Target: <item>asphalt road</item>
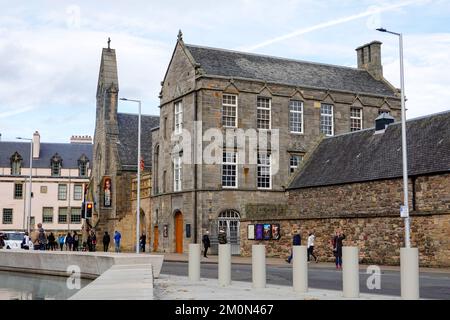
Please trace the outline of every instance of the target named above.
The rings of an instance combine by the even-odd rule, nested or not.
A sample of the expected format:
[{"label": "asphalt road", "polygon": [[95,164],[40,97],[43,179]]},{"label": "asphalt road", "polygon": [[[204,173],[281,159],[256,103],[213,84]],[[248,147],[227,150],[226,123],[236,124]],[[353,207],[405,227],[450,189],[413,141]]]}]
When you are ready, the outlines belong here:
[{"label": "asphalt road", "polygon": [[[450,300],[450,273],[420,273],[420,294],[421,298]],[[314,264],[310,264],[308,281],[311,288],[338,290],[342,290],[342,272],[331,268],[318,267],[314,268]],[[366,293],[400,296],[400,273],[397,271],[381,271],[381,289],[369,290],[366,283],[370,274],[360,271],[360,291]],[[267,284],[292,285],[292,265],[284,266],[266,266]],[[185,262],[164,262],[162,268],[161,273],[171,275],[188,276],[188,264]],[[251,265],[241,264],[232,264],[232,280],[252,282]],[[201,264],[201,277],[217,279],[218,269],[217,264]]]}]

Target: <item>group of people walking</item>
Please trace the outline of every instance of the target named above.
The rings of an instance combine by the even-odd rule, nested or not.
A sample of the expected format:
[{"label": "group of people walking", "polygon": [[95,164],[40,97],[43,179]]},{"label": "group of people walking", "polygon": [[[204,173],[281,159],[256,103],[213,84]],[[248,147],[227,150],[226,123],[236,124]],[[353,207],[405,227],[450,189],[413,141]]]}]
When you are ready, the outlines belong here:
[{"label": "group of people walking", "polygon": [[[342,269],[342,253],[343,241],[346,237],[340,229],[337,229],[330,242],[333,254],[335,258],[336,269]],[[316,237],[313,229],[312,231],[308,232],[307,245],[307,262],[311,261],[311,257],[313,258],[317,264],[318,259],[314,252],[314,245]],[[301,236],[298,231],[294,231],[293,240],[292,242],[293,246],[301,246]],[[293,256],[293,251],[292,249],[290,256],[285,260],[289,263],[291,263]]]}]

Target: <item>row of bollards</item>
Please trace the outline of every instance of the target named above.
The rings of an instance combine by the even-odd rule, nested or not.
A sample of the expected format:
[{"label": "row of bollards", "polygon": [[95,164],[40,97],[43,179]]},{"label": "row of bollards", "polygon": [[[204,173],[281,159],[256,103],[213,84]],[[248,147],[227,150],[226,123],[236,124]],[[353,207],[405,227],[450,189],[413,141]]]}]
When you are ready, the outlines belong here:
[{"label": "row of bollards", "polygon": [[[405,299],[419,299],[419,279],[418,252],[417,248],[401,248],[401,297]],[[342,258],[343,262],[342,266],[343,298],[360,298],[359,259],[359,251],[358,247],[342,247]],[[308,292],[308,271],[307,250],[307,246],[293,246],[293,288],[295,292],[304,293]],[[266,258],[265,245],[252,245],[252,287],[258,289],[266,287]],[[218,275],[219,286],[224,287],[231,285],[231,244],[219,244]],[[189,280],[194,281],[200,281],[200,265],[201,249],[200,244],[189,244]]]}]

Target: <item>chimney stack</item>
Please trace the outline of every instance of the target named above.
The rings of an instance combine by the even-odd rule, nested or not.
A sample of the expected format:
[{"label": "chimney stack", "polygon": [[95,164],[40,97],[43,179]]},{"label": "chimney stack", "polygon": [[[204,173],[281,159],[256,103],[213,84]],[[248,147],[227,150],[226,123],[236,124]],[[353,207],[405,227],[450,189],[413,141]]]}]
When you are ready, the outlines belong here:
[{"label": "chimney stack", "polygon": [[33,135],[33,159],[38,159],[40,155],[40,135],[38,131],[36,131]]},{"label": "chimney stack", "polygon": [[356,48],[357,54],[357,63],[358,69],[366,70],[377,80],[383,80],[383,73],[381,61],[381,41],[372,41],[372,42]]},{"label": "chimney stack", "polygon": [[382,133],[384,133],[388,125],[393,123],[396,121],[395,120],[390,114],[386,113],[381,113],[375,120],[375,134]]}]

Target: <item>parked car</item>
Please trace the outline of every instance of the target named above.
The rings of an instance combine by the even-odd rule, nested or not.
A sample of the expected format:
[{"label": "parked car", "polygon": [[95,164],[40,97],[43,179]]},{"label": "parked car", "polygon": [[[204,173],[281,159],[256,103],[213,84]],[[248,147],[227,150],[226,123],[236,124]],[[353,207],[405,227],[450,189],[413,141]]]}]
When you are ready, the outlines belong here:
[{"label": "parked car", "polygon": [[[21,249],[21,247],[24,237],[25,233],[20,231],[4,231],[3,234],[4,244],[4,248],[7,249]],[[33,245],[30,239],[28,246],[31,251],[33,249]]]}]

